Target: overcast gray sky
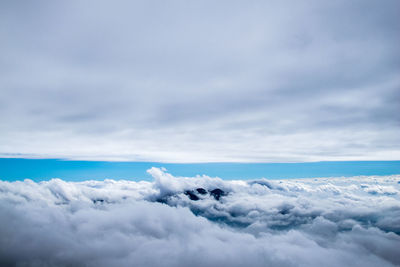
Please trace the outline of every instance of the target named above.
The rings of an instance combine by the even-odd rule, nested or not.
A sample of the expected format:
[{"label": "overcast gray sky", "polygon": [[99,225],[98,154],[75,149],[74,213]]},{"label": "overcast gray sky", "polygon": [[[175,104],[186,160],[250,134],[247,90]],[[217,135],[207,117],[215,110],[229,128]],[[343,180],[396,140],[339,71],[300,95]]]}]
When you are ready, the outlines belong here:
[{"label": "overcast gray sky", "polygon": [[127,160],[181,162],[239,161],[244,162],[277,162],[339,160],[400,160],[400,1],[368,1],[151,1],[0,1],[0,157],[50,157],[76,159]]}]

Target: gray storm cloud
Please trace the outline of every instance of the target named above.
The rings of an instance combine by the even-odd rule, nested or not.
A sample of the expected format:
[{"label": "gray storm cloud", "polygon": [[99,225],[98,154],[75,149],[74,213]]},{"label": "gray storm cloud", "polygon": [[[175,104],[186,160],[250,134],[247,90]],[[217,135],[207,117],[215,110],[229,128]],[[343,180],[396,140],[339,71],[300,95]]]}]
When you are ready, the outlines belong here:
[{"label": "gray storm cloud", "polygon": [[287,1],[203,1],[198,3],[183,1],[68,1],[63,3],[50,1],[1,1],[0,6],[0,156],[56,157],[80,159],[169,161],[176,162],[245,161],[380,160],[399,159],[400,56],[398,47],[400,32],[398,20],[400,7],[398,1],[299,1],[295,3]]},{"label": "gray storm cloud", "polygon": [[226,181],[205,176],[189,177],[175,177],[160,169],[153,168],[148,171],[154,178],[153,182],[116,181],[112,180],[76,182],[66,182],[58,179],[37,183],[30,180],[11,182],[0,181],[0,262],[2,266],[323,266],[398,266],[400,262],[398,251],[400,244],[400,175],[393,176],[287,180],[245,180]]}]

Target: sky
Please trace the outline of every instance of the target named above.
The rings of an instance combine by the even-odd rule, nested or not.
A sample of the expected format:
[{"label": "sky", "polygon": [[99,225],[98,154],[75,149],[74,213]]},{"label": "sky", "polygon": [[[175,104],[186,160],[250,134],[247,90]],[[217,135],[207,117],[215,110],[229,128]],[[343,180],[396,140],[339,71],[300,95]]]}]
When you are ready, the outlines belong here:
[{"label": "sky", "polygon": [[22,181],[27,178],[36,182],[47,181],[56,178],[66,181],[76,182],[90,180],[103,180],[107,179],[135,181],[149,181],[154,180],[152,176],[148,174],[148,170],[154,167],[164,169],[173,175],[180,177],[194,177],[204,175],[215,177],[226,180],[247,180],[264,178],[269,179],[319,178],[324,177],[336,177],[371,176],[400,175],[400,161],[345,161],[323,162],[289,163],[184,163],[134,162],[86,161],[78,161],[51,159],[34,159],[0,158],[0,180],[7,181]]},{"label": "sky", "polygon": [[400,160],[400,22],[400,4],[398,0],[376,1],[365,0],[345,1],[157,1],[0,1],[0,157],[55,158],[83,160],[174,162],[285,162],[356,160]]},{"label": "sky", "polygon": [[306,266],[400,266],[400,227],[400,0],[339,0],[331,1],[309,0],[203,0],[132,0],[4,1],[0,6],[0,266],[175,266],[281,266],[285,267]]}]

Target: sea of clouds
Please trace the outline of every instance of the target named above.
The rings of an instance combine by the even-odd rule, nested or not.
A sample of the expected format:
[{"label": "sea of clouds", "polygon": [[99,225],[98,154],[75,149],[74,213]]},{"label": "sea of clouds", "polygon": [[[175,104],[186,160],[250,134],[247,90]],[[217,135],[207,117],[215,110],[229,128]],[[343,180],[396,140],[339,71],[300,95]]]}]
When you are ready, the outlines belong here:
[{"label": "sea of clouds", "polygon": [[0,181],[0,266],[7,266],[329,266],[400,266],[400,175],[286,180],[238,180],[230,181],[204,176],[190,177],[174,177],[163,169],[153,168],[147,171],[155,178],[153,182],[143,181],[137,182],[116,180],[69,182],[58,179],[37,183],[30,180],[11,182]]}]

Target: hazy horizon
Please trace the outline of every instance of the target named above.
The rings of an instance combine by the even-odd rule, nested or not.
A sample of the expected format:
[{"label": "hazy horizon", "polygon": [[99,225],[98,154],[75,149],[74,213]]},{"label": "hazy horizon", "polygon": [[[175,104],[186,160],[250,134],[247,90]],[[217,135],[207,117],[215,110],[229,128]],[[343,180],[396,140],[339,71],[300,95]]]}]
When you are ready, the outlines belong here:
[{"label": "hazy horizon", "polygon": [[203,175],[211,177],[218,177],[227,180],[256,179],[262,178],[273,179],[284,179],[330,177],[339,177],[370,176],[375,175],[379,176],[400,174],[400,161],[357,161],[323,162],[285,163],[234,163],[230,162],[220,163],[183,163],[139,162],[78,161],[57,159],[31,159],[9,158],[0,158],[0,180],[9,181],[13,181],[27,179],[31,179],[35,181],[45,181],[54,178],[59,178],[68,181],[103,180],[105,179],[142,181],[143,180],[152,180],[146,171],[154,167],[164,168],[170,173],[176,176],[186,177],[199,175]]}]

